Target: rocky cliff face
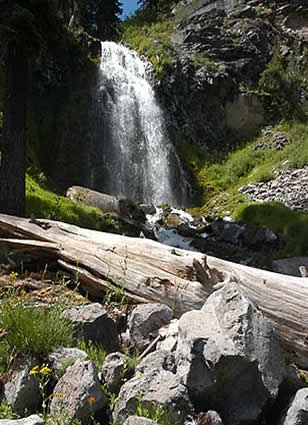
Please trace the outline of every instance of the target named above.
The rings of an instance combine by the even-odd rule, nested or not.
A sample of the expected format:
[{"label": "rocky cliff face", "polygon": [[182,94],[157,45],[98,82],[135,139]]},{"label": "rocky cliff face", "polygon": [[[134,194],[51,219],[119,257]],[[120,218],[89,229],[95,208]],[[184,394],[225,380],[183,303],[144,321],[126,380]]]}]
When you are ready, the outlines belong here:
[{"label": "rocky cliff face", "polygon": [[248,1],[236,0],[184,0],[173,10],[176,26],[172,39],[179,56],[177,63],[173,70],[160,81],[159,88],[163,102],[167,105],[170,117],[170,129],[178,139],[192,142],[208,148],[219,147],[226,147],[230,135],[247,137],[255,134],[266,119],[266,99],[255,91],[260,76],[273,54],[273,48],[278,41],[281,45],[283,53],[287,55],[297,43],[300,49],[307,45],[307,7],[304,0],[298,0],[291,3],[287,1],[255,0]]}]

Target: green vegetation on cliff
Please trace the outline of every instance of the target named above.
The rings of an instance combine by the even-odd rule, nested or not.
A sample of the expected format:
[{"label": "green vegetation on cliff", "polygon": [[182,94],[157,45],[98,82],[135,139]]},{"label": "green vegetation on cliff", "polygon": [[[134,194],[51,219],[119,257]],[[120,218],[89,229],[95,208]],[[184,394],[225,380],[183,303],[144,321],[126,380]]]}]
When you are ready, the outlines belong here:
[{"label": "green vegetation on cliff", "polygon": [[[202,207],[195,210],[195,213],[209,215],[223,215],[232,213],[239,204],[247,201],[246,197],[238,192],[238,188],[249,183],[254,183],[271,180],[274,176],[273,171],[278,169],[301,168],[308,164],[308,127],[305,123],[295,122],[291,122],[278,125],[267,135],[258,138],[252,142],[226,154],[216,155],[207,153],[190,144],[181,144],[179,148],[182,156],[190,166],[194,173],[201,192]],[[275,136],[285,132],[290,143],[281,150],[274,149],[254,149],[255,146],[261,143],[266,143],[270,146]]]},{"label": "green vegetation on cliff", "polygon": [[170,38],[173,31],[173,23],[171,19],[165,18],[153,22],[147,20],[143,11],[139,11],[133,16],[127,19],[123,24],[122,42],[130,46],[140,54],[146,56],[148,60],[152,63],[156,72],[159,74],[165,70],[172,66],[173,59],[176,57],[176,52]]}]

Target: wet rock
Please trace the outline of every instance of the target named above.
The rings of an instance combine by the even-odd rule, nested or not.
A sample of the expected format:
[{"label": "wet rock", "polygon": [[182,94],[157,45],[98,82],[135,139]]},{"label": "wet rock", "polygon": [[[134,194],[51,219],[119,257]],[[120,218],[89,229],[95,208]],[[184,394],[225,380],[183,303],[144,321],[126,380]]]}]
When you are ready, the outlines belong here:
[{"label": "wet rock", "polygon": [[96,367],[92,361],[78,361],[72,366],[68,368],[66,372],[59,381],[54,389],[50,410],[51,415],[58,414],[62,409],[66,409],[72,419],[78,419],[82,421],[82,423],[88,423],[89,417],[102,409],[107,405],[108,401],[106,397],[101,390]]},{"label": "wet rock", "polygon": [[9,372],[9,377],[4,386],[4,396],[7,403],[11,405],[14,412],[15,412],[22,416],[25,412],[33,412],[38,409],[41,401],[41,395],[39,387],[39,381],[34,376],[30,374],[31,369],[39,363],[34,359],[27,359],[19,362],[11,372]]},{"label": "wet rock", "polygon": [[268,401],[276,398],[285,373],[285,364],[281,348],[268,321],[263,317],[260,311],[245,298],[236,284],[230,283],[210,296],[201,311],[192,311],[184,314],[179,321],[179,338],[176,352],[177,364],[177,373],[183,378],[183,383],[188,389],[190,397],[197,409],[206,406],[221,413],[225,425],[234,425],[256,421]]},{"label": "wet rock", "polygon": [[102,305],[98,303],[94,303],[87,305],[73,307],[63,313],[63,315],[77,325],[76,337],[82,338],[86,341],[91,341],[95,343],[103,345],[103,346],[107,352],[118,351],[119,347],[119,341],[116,326],[113,320],[109,316]]},{"label": "wet rock", "polygon": [[133,311],[129,319],[128,325],[130,337],[130,342],[132,346],[137,348],[139,351],[143,351],[158,334],[158,330],[163,326],[167,324],[171,321],[173,315],[172,311],[168,306],[160,304],[143,304],[137,306]]}]

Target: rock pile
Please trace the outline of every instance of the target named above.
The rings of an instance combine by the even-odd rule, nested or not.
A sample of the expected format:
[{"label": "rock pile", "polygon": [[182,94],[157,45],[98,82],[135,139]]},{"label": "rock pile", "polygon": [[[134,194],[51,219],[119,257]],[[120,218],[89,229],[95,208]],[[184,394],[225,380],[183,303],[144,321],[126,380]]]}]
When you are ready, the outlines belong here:
[{"label": "rock pile", "polygon": [[[50,416],[59,422],[59,416],[64,410],[71,420],[78,419],[85,425],[93,423],[93,419],[105,424],[134,425],[159,425],[153,418],[160,418],[158,423],[178,425],[250,425],[269,424],[270,417],[280,418],[280,425],[303,425],[307,423],[308,400],[307,389],[293,366],[287,367],[283,352],[271,326],[258,309],[249,300],[235,282],[230,282],[210,296],[200,310],[192,310],[171,321],[171,312],[162,305],[140,305],[132,314],[129,323],[129,340],[131,348],[152,346],[152,351],[145,355],[131,376],[126,375],[127,362],[125,355],[118,351],[108,355],[100,371],[91,360],[87,360],[81,350],[62,349],[64,359],[71,353],[71,365],[64,370],[62,377],[55,377],[50,389]],[[35,395],[38,390],[38,382],[27,380],[15,379],[16,373],[11,371],[8,375],[2,399],[9,401],[13,396],[19,400],[17,409],[25,418],[18,420],[0,420],[0,425],[42,425],[38,415],[26,416],[38,407],[31,404],[31,396],[39,402],[39,397]],[[90,317],[92,311],[98,324],[96,336],[101,332],[104,336],[108,325],[106,313],[102,310],[102,322],[99,321],[97,304],[91,304],[86,307]],[[29,360],[17,369],[20,376],[29,376]],[[118,396],[114,405],[108,407],[111,390]],[[50,354],[51,368],[59,360],[59,354]],[[161,336],[161,341],[153,346],[153,338],[157,343],[157,335]],[[90,328],[86,338],[94,331]],[[67,316],[72,317],[74,312],[70,311]]]},{"label": "rock pile", "polygon": [[275,173],[277,177],[269,182],[263,182],[255,184],[251,184],[241,187],[239,191],[248,195],[253,201],[260,202],[270,202],[275,201],[280,202],[292,209],[299,211],[308,211],[308,167],[306,167],[301,169],[281,171],[276,171]]}]

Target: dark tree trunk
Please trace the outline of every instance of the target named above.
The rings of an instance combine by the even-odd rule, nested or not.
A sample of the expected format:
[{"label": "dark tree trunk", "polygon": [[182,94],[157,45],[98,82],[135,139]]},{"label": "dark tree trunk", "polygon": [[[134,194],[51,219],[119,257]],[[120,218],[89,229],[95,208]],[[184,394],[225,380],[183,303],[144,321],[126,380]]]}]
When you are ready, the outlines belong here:
[{"label": "dark tree trunk", "polygon": [[15,42],[11,42],[8,46],[5,64],[5,86],[4,109],[4,120],[0,169],[0,213],[25,216],[25,161],[26,139],[26,109],[28,86],[28,74],[29,70],[27,57],[23,48]]}]

